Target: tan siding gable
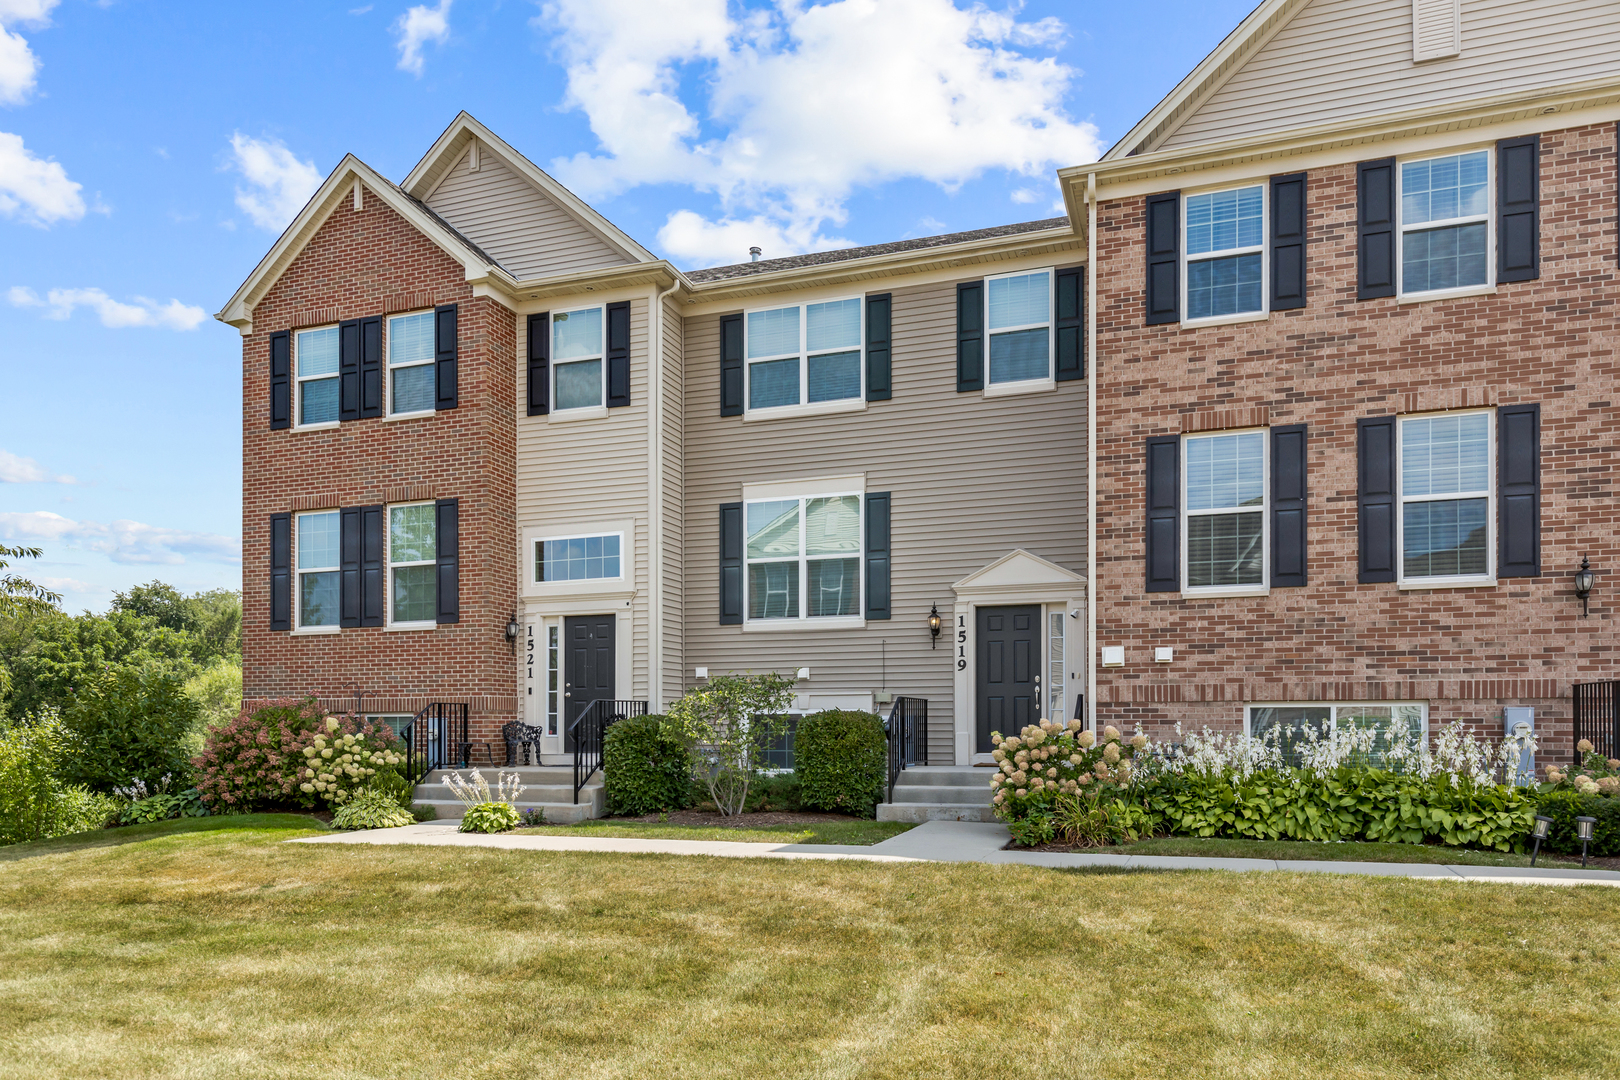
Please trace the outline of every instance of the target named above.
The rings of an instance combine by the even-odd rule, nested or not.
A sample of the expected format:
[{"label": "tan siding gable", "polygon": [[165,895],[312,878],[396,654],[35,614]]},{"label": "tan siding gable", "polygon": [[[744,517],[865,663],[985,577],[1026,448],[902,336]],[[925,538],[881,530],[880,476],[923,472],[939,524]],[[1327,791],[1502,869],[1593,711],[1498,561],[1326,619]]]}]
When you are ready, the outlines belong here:
[{"label": "tan siding gable", "polygon": [[1175,131],[1154,149],[1168,149],[1465,100],[1476,97],[1601,78],[1620,67],[1620,11],[1614,0],[1545,0],[1531,5],[1520,0],[1461,0],[1461,55],[1421,64],[1413,62],[1413,0],[1312,0]]},{"label": "tan siding gable", "polygon": [[634,261],[548,198],[486,146],[479,147],[479,170],[469,171],[469,147],[425,202],[467,237],[487,251],[518,279],[524,279],[627,264]]}]

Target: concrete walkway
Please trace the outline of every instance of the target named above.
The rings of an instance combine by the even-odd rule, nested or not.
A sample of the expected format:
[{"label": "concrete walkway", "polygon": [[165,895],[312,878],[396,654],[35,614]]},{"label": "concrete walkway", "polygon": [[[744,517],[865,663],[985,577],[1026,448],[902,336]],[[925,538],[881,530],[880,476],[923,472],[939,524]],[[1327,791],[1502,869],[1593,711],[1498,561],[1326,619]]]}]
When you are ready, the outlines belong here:
[{"label": "concrete walkway", "polygon": [[395,829],[348,832],[294,840],[289,843],[342,844],[409,844],[561,852],[604,852],[760,858],[854,860],[877,862],[972,862],[1027,865],[1061,869],[1104,868],[1178,870],[1283,871],[1371,875],[1520,884],[1588,884],[1620,886],[1620,871],[1332,861],[1286,861],[1255,859],[1154,856],[1099,853],[1055,853],[1003,850],[1011,836],[1001,823],[930,821],[873,846],[778,844],[707,840],[674,840],[550,835],[542,828],[495,834],[460,834],[453,823],[428,822]]}]

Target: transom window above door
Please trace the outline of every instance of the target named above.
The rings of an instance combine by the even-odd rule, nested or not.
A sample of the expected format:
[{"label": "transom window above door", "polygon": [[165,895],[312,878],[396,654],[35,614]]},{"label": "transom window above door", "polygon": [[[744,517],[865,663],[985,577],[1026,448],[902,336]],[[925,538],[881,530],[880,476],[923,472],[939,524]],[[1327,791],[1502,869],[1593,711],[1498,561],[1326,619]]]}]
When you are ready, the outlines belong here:
[{"label": "transom window above door", "polygon": [[745,317],[745,367],[747,411],[752,412],[844,401],[859,401],[863,396],[862,356],[863,302],[859,297],[746,312]]},{"label": "transom window above door", "polygon": [[622,534],[612,534],[544,539],[535,540],[535,582],[610,579],[622,578]]},{"label": "transom window above door", "polygon": [[745,503],[747,620],[844,619],[861,617],[862,534],[862,495],[844,494],[818,497],[758,500]]},{"label": "transom window above door", "polygon": [[1186,590],[1263,591],[1266,586],[1266,488],[1266,433],[1262,430],[1185,437],[1185,489],[1183,522]]},{"label": "transom window above door", "polygon": [[297,423],[299,427],[338,423],[340,419],[339,369],[340,365],[339,327],[333,326],[314,330],[300,331],[295,336],[294,362],[297,388]]},{"label": "transom window above door", "polygon": [[553,410],[601,407],[605,405],[604,316],[602,306],[578,310],[553,313],[551,317],[552,344]]},{"label": "transom window above door", "polygon": [[1051,362],[1052,270],[1036,271],[986,278],[986,324],[989,336],[989,385],[1028,384],[1053,380]]},{"label": "transom window above door", "polygon": [[1491,155],[1486,149],[1467,153],[1401,163],[1399,170],[1400,194],[1401,292],[1405,294],[1441,291],[1488,285],[1491,276],[1490,253]]},{"label": "transom window above door", "polygon": [[1264,311],[1265,186],[1258,185],[1185,196],[1186,317],[1188,321]]},{"label": "transom window above door", "polygon": [[389,317],[387,325],[388,390],[388,415],[400,415],[432,412],[435,408],[435,314],[432,310],[419,313]]}]

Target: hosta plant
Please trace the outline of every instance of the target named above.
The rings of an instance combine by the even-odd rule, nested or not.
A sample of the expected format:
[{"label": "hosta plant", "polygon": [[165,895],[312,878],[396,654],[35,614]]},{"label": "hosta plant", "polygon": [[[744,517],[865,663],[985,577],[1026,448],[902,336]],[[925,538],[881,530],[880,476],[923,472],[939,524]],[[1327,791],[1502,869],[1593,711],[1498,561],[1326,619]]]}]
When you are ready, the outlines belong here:
[{"label": "hosta plant", "polygon": [[471,833],[496,833],[508,831],[519,826],[522,822],[520,812],[509,803],[499,802],[486,802],[468,808],[457,831]]},{"label": "hosta plant", "polygon": [[448,773],[444,783],[464,805],[466,810],[458,831],[484,833],[503,832],[519,826],[523,822],[522,815],[513,804],[524,789],[516,774],[498,773],[497,787],[493,791],[477,769],[470,772],[470,780],[462,778],[459,773]]},{"label": "hosta plant", "polygon": [[412,813],[402,808],[392,795],[378,791],[362,791],[339,808],[333,815],[332,824],[334,829],[357,830],[395,828],[413,824],[415,819]]}]

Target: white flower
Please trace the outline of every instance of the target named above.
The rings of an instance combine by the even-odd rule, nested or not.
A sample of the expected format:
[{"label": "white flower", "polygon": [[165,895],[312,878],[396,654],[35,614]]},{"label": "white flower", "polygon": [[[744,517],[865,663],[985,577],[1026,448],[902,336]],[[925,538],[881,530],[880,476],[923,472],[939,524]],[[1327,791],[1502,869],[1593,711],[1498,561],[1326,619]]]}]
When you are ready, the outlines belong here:
[{"label": "white flower", "polygon": [[337,732],[340,726],[338,720],[334,718],[328,717],[326,721],[326,727],[329,733],[333,733]]},{"label": "white flower", "polygon": [[316,755],[317,751],[316,747],[312,746],[304,748],[303,753],[305,757],[312,757]]},{"label": "white flower", "polygon": [[320,756],[324,759],[330,759],[333,755],[333,750],[330,748],[320,750]]},{"label": "white flower", "polygon": [[303,783],[301,786],[301,790],[306,793],[312,793],[316,790],[314,784],[310,783]]}]

